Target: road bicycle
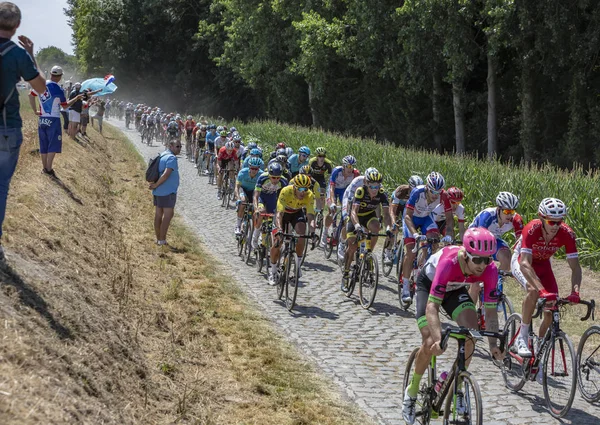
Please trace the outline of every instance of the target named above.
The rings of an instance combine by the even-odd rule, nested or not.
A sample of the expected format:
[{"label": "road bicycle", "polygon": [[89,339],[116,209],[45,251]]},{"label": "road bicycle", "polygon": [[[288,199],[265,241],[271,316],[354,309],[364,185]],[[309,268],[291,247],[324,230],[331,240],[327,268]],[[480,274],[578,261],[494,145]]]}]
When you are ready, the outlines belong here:
[{"label": "road bicycle", "polygon": [[[438,419],[445,401],[443,413],[444,424],[483,425],[483,411],[481,391],[477,382],[471,373],[467,371],[465,347],[467,337],[474,343],[482,340],[484,336],[499,339],[500,343],[499,349],[503,352],[506,339],[505,333],[486,331],[480,331],[463,327],[448,327],[442,333],[441,348],[446,349],[449,338],[457,339],[458,347],[457,356],[445,380],[437,375],[436,364],[437,359],[434,355],[421,381],[416,403],[416,422],[422,425],[430,424],[431,419]],[[412,351],[407,362],[403,382],[403,395],[410,384],[417,354],[420,348],[416,348]],[[462,399],[462,403],[457,403],[458,399]]]},{"label": "road bicycle", "polygon": [[[600,401],[600,325],[593,325],[585,331],[582,336],[579,343],[577,353],[577,364],[578,386],[580,393],[585,400],[591,403]],[[594,309],[592,309],[592,320],[595,320],[594,313]]]},{"label": "road bicycle", "polygon": [[325,258],[328,259],[330,258],[335,248],[338,244],[340,240],[343,223],[342,216],[342,212],[340,207],[336,205],[336,211],[333,216],[331,225],[325,230],[326,234],[326,245],[324,251]]},{"label": "road bicycle", "polygon": [[265,264],[267,271],[270,265],[270,258],[271,240],[270,235],[273,228],[273,220],[274,214],[261,213],[260,215],[262,218],[260,239],[259,246],[254,248],[257,270],[260,274],[261,270]]},{"label": "road bicycle", "polygon": [[[556,418],[560,418],[566,415],[572,405],[577,385],[577,359],[575,351],[569,338],[560,328],[560,309],[571,303],[566,299],[559,298],[554,294],[558,299],[554,302],[547,302],[545,298],[539,298],[537,305],[537,310],[533,318],[539,317],[543,311],[550,311],[552,315],[552,322],[542,339],[533,334],[533,324],[531,324],[528,339],[532,357],[519,356],[515,341],[520,334],[522,319],[521,315],[517,313],[512,314],[508,319],[504,327],[508,342],[507,351],[502,364],[502,375],[507,387],[516,392],[522,389],[526,382],[536,380],[539,368],[542,367],[542,383],[545,402],[551,415]],[[595,301],[583,301],[579,303],[587,306],[587,314],[580,320],[588,320],[595,306]]]},{"label": "road bicycle", "polygon": [[398,296],[400,305],[406,312],[412,303],[416,289],[416,282],[422,267],[434,252],[434,246],[440,243],[439,234],[434,236],[420,235],[415,241],[415,245],[412,252],[416,254],[413,263],[412,271],[409,278],[411,302],[405,304],[402,300],[402,290],[403,282],[402,263],[399,263],[398,284]]},{"label": "road bicycle", "polygon": [[240,202],[238,203],[244,207],[244,213],[242,221],[240,225],[240,234],[236,236],[238,251],[238,255],[242,257],[246,264],[249,264],[252,256],[251,240],[254,228],[253,226],[252,211],[252,203]]},{"label": "road bicycle", "polygon": [[228,163],[228,168],[220,170],[220,174],[224,174],[222,178],[222,184],[220,189],[220,193],[222,200],[222,205],[225,209],[229,209],[234,197],[235,182],[236,180],[235,173],[235,169],[230,169]]},{"label": "road bicycle", "polygon": [[[402,263],[404,259],[404,239],[401,233],[397,232],[394,235],[393,239],[386,240],[387,244],[384,244],[381,261],[382,261],[382,271],[384,276],[389,276],[395,265],[396,269],[396,275],[399,275]],[[391,245],[392,261],[386,263],[386,258],[385,253],[389,246],[387,245]]]},{"label": "road bicycle", "polygon": [[372,233],[368,232],[360,237],[356,235],[359,246],[355,254],[354,264],[351,267],[347,290],[343,292],[348,298],[352,295],[358,280],[359,286],[359,298],[361,305],[364,309],[370,308],[374,301],[377,292],[379,272],[377,259],[372,251],[371,238],[381,236],[387,236],[387,233]]},{"label": "road bicycle", "polygon": [[285,294],[285,304],[288,311],[292,310],[295,304],[299,282],[299,269],[297,262],[296,244],[300,238],[310,238],[315,235],[299,235],[293,233],[282,233],[278,234],[283,238],[283,246],[281,255],[277,266],[278,276],[276,287],[278,299],[282,299]]},{"label": "road bicycle", "polygon": [[[499,324],[499,328],[503,328],[508,319],[514,312],[514,308],[511,300],[503,291],[505,277],[512,277],[512,273],[508,271],[498,270],[498,280],[496,290],[496,294],[498,299],[497,308]],[[477,306],[478,326],[480,330],[486,330],[486,321],[485,316],[483,283],[479,283],[480,288]]]}]

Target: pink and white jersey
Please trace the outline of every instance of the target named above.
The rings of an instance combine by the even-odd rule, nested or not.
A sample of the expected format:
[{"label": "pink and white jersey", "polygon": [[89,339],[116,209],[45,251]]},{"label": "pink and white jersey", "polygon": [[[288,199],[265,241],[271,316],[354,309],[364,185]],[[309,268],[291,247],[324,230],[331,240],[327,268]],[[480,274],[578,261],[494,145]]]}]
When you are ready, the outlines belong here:
[{"label": "pink and white jersey", "polygon": [[441,304],[447,292],[453,291],[465,286],[469,286],[474,283],[483,282],[484,286],[483,290],[485,307],[494,307],[498,302],[496,289],[498,278],[498,271],[494,262],[491,262],[480,276],[465,276],[458,261],[458,253],[465,248],[458,246],[448,246],[443,248],[435,254],[430,257],[424,266],[423,270],[432,282],[430,293],[428,300],[437,304]]}]

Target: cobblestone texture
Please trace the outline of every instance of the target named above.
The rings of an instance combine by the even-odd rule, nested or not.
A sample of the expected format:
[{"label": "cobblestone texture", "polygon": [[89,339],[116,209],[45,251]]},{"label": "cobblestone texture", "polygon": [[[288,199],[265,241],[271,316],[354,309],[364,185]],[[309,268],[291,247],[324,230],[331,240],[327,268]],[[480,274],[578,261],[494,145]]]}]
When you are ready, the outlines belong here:
[{"label": "cobblestone texture", "polygon": [[[253,299],[284,335],[317,364],[327,377],[339,385],[341,393],[345,394],[378,423],[392,425],[403,424],[401,409],[402,398],[401,389],[405,363],[409,354],[421,342],[413,311],[405,312],[399,308],[396,287],[393,281],[381,277],[375,303],[369,311],[363,310],[355,297],[348,299],[339,290],[341,274],[335,262],[325,259],[320,250],[309,251],[303,270],[302,285],[298,291],[297,305],[292,313],[288,312],[283,304],[276,300],[274,288],[267,286],[265,274],[259,274],[254,267],[246,266],[237,255],[234,235],[235,215],[233,210],[225,211],[216,198],[216,189],[207,185],[207,178],[197,176],[196,169],[182,154],[179,159],[181,181],[176,210],[205,243],[206,247],[233,277],[249,297]],[[586,403],[577,393],[572,409],[563,421],[556,420],[549,415],[546,409],[541,385],[529,381],[518,394],[511,393],[505,388],[500,370],[490,362],[486,342],[479,344],[470,368],[480,385],[483,397],[484,421],[487,425],[514,424],[564,424],[591,425],[600,423],[600,407]],[[126,130],[123,121],[109,121],[124,131],[146,160],[158,154],[162,149],[156,142],[150,147],[141,144],[138,132]],[[438,363],[441,370],[448,370],[454,352],[450,349]]]}]

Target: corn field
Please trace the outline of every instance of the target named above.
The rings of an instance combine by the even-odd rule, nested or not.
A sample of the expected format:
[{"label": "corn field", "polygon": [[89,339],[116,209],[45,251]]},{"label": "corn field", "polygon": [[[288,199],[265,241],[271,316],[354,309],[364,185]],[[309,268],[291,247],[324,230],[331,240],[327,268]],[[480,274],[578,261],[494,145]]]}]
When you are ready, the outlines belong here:
[{"label": "corn field", "polygon": [[268,121],[256,121],[245,124],[238,122],[233,123],[244,137],[255,136],[262,146],[272,150],[277,142],[283,141],[296,150],[304,144],[313,150],[319,146],[326,147],[328,156],[335,164],[339,164],[343,156],[350,154],[356,156],[360,171],[373,166],[384,174],[384,185],[389,192],[399,185],[405,183],[410,175],[417,174],[424,178],[432,170],[439,171],[446,178],[446,187],[459,186],[465,193],[464,203],[468,222],[483,208],[495,205],[495,197],[499,191],[510,191],[520,198],[519,211],[526,222],[536,217],[538,204],[544,197],[556,197],[564,201],[568,207],[567,223],[574,229],[578,237],[578,246],[582,263],[596,270],[600,269],[600,177],[597,172],[585,174],[580,167],[569,172],[560,170],[548,164],[537,166],[507,164],[496,161],[479,160],[471,156],[456,156],[442,155],[426,151],[407,149],[366,139],[351,137]]}]

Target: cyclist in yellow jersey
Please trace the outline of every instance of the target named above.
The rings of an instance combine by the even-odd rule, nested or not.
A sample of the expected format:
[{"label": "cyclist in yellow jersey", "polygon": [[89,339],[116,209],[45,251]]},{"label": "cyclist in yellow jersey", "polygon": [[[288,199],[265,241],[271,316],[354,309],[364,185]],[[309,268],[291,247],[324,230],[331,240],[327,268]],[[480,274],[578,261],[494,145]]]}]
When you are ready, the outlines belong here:
[{"label": "cyclist in yellow jersey", "polygon": [[[277,277],[275,273],[280,255],[280,246],[282,241],[281,232],[282,234],[289,223],[298,235],[304,235],[306,231],[306,223],[308,220],[310,233],[314,232],[314,195],[310,188],[312,183],[310,178],[306,175],[299,174],[291,180],[290,184],[282,189],[278,197],[274,224],[272,246],[270,254],[271,263],[269,273],[269,284],[274,286],[277,281]],[[297,261],[297,267],[300,278],[301,272],[300,266],[304,249],[305,239],[301,237],[296,245]],[[306,215],[303,209],[306,208]]]},{"label": "cyclist in yellow jersey", "polygon": [[311,176],[311,169],[309,165],[306,165],[300,168],[299,174],[303,174],[308,176],[311,180],[311,184],[310,189],[316,197],[315,202],[315,212],[322,211],[324,206],[325,200],[325,194],[321,192],[320,188],[320,184]]}]

